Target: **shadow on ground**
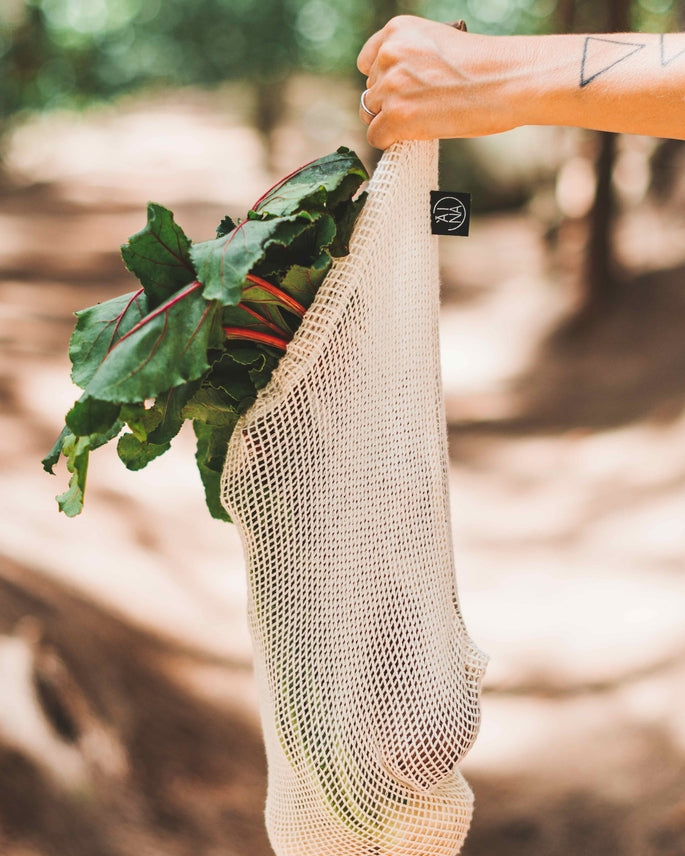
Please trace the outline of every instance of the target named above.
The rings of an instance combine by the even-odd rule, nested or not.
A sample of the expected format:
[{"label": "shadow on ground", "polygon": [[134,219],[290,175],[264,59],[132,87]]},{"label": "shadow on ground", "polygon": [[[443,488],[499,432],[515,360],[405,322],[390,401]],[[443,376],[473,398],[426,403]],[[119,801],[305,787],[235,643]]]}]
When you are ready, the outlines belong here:
[{"label": "shadow on ground", "polygon": [[509,415],[496,419],[453,421],[450,427],[454,433],[473,432],[498,434],[557,433],[572,430],[603,431],[646,419],[667,422],[678,417],[685,407],[685,267],[679,267],[649,272],[635,277],[625,284],[615,304],[579,327],[559,326],[545,336],[529,366],[511,385],[510,392],[514,404]]},{"label": "shadow on ground", "polygon": [[[685,852],[685,803],[682,792],[682,782],[672,781],[669,786],[656,787],[649,779],[644,782],[645,796],[653,807],[646,812],[636,812],[634,804],[606,798],[591,790],[568,791],[555,785],[554,774],[536,779],[522,777],[514,780],[471,780],[477,796],[477,810],[462,856],[492,856],[502,854],[509,856],[528,856],[533,853],[549,856],[606,856],[611,853],[626,856],[679,856]],[[644,747],[657,750],[651,756],[652,762],[671,757],[672,747],[660,746],[657,734]]]},{"label": "shadow on ground", "polygon": [[173,643],[138,630],[41,575],[2,559],[0,563],[0,667],[5,698],[0,743],[0,839],[6,856],[27,852],[58,856],[129,856],[133,853],[176,854],[268,854],[269,850],[262,820],[266,770],[258,725],[241,711],[205,700],[173,677],[172,662],[190,655]]}]

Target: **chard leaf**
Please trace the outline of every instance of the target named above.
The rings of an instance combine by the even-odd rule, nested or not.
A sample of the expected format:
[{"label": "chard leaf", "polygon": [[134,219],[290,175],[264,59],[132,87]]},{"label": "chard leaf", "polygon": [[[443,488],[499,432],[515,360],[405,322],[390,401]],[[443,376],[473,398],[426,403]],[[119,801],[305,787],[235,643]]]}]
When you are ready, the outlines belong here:
[{"label": "chard leaf", "polygon": [[200,293],[201,283],[195,282],[182,289],[170,299],[147,315],[144,319],[116,342],[99,366],[86,387],[87,395],[104,401],[121,402],[138,402],[153,398],[180,384],[198,379],[209,367],[207,360],[207,349],[221,339],[218,304],[205,302]]},{"label": "chard leaf", "polygon": [[98,400],[84,393],[66,415],[66,426],[75,436],[82,436],[96,434],[103,434],[110,430],[117,421],[121,408],[119,404]]},{"label": "chard leaf", "polygon": [[293,265],[286,273],[280,282],[280,287],[306,307],[310,306],[316,292],[330,269],[332,262],[331,256],[325,251],[308,267],[297,264]]},{"label": "chard leaf", "polygon": [[252,345],[233,345],[226,348],[223,355],[237,364],[241,366],[254,366],[256,365],[263,366],[266,358],[264,353],[256,346]]},{"label": "chard leaf", "polygon": [[117,445],[117,454],[122,461],[129,470],[135,471],[145,468],[147,464],[167,451],[170,447],[170,442],[162,444],[154,444],[141,439],[132,433],[125,433],[120,438]]},{"label": "chard leaf", "polygon": [[[259,307],[252,308],[241,305],[224,307],[222,313],[222,323],[226,326],[238,327],[263,332],[277,333],[272,326],[272,322],[261,312]],[[283,335],[279,330],[278,335]]]},{"label": "chard leaf", "polygon": [[276,243],[269,245],[266,249],[263,260],[255,268],[252,272],[267,280],[278,281],[287,270],[295,263],[300,264],[307,267],[318,259],[322,252],[326,251],[335,240],[336,232],[336,225],[332,216],[327,213],[319,211],[314,211],[308,215],[310,223],[308,228],[303,229],[298,235],[293,237],[287,246]]},{"label": "chard leaf", "polygon": [[44,470],[50,474],[54,474],[54,467],[58,462],[63,450],[64,443],[72,434],[68,427],[65,425],[62,430],[51,450],[41,462]]},{"label": "chard leaf", "polygon": [[215,389],[220,390],[229,396],[233,403],[240,402],[247,398],[255,398],[255,389],[250,377],[248,368],[236,363],[229,354],[224,354],[218,361],[213,364],[211,371],[207,376],[206,383]]},{"label": "chard leaf", "polygon": [[146,407],[145,402],[135,402],[137,403],[125,404],[121,407],[120,414],[121,419],[129,428],[135,436],[142,440],[146,440],[150,432],[156,428],[159,423],[161,417],[154,407]]},{"label": "chard leaf", "polygon": [[157,401],[152,407],[147,407],[142,403],[121,406],[121,417],[129,427],[131,433],[127,433],[121,436],[117,445],[117,452],[120,458],[127,468],[131,470],[138,470],[144,468],[152,460],[158,457],[170,448],[171,440],[180,427],[170,436],[156,442],[151,440],[151,436],[157,433],[163,418],[163,411],[157,405]]},{"label": "chard leaf", "polygon": [[67,491],[57,497],[58,508],[69,517],[77,516],[82,510],[87,476],[89,454],[91,450],[88,437],[77,437],[70,433],[64,440],[62,450],[66,458],[68,472],[72,474],[69,482]]},{"label": "chard leaf", "polygon": [[155,444],[162,444],[170,442],[179,432],[186,418],[182,414],[184,406],[200,386],[200,381],[199,380],[177,386],[157,397],[153,409],[159,416],[159,421],[156,427],[148,434],[148,440]]},{"label": "chard leaf", "polygon": [[224,306],[235,305],[240,302],[246,277],[264,257],[270,246],[276,245],[286,247],[310,226],[312,219],[307,213],[265,220],[247,219],[228,235],[210,241],[194,244],[191,249],[191,256],[196,268],[198,279],[204,284],[203,295],[206,300],[217,300]]},{"label": "chard leaf", "polygon": [[205,497],[208,508],[212,517],[231,523],[231,519],[225,510],[221,502],[221,477],[229,440],[235,425],[217,427],[208,425],[199,420],[194,420],[193,425],[197,440],[196,460],[205,491]]},{"label": "chard leaf", "polygon": [[222,220],[216,230],[216,237],[219,238],[227,235],[236,228],[237,224],[234,222],[230,216],[226,215]]},{"label": "chard leaf", "polygon": [[307,164],[278,183],[259,199],[253,207],[253,211],[274,216],[288,215],[299,209],[313,210],[322,208],[326,202],[337,205],[344,195],[348,199],[368,176],[364,166],[355,154],[345,147],[341,147],[334,153]]},{"label": "chard leaf", "polygon": [[121,247],[121,253],[127,268],[137,276],[145,291],[151,309],[161,304],[185,285],[195,279],[195,273],[190,257],[190,241],[179,226],[175,223],[172,212],[160,205],[149,203],[147,210],[147,224],[143,229],[131,237],[127,243]]},{"label": "chard leaf", "polygon": [[[185,418],[203,422],[208,425],[219,427],[233,427],[239,415],[235,399],[227,394],[223,389],[211,387],[204,387],[198,390],[185,407],[183,413]],[[254,397],[254,387],[250,385],[250,391]]]},{"label": "chard leaf", "polygon": [[69,344],[69,355],[72,362],[71,380],[82,388],[86,386],[102,361],[116,343],[147,315],[149,309],[147,299],[143,291],[139,290],[107,301],[85,309],[76,313],[77,322]]},{"label": "chard leaf", "polygon": [[346,256],[349,252],[349,243],[356,220],[366,200],[367,193],[362,193],[356,200],[349,200],[338,205],[335,212],[335,218],[337,225],[337,230],[335,238],[330,247],[330,252],[332,256],[337,257]]},{"label": "chard leaf", "polygon": [[271,353],[265,355],[265,361],[263,366],[256,366],[249,369],[250,378],[256,389],[260,390],[268,383],[274,370],[278,364],[280,358]]},{"label": "chard leaf", "polygon": [[289,340],[305,314],[306,308],[281,289],[258,277],[251,280],[243,287],[242,300],[236,309],[244,315],[252,316],[247,323],[249,329],[264,329],[282,338],[284,336]]},{"label": "chard leaf", "polygon": [[[301,315],[291,313],[286,310],[276,302],[265,302],[252,305],[245,302],[246,308],[256,309],[264,317],[265,321],[268,326],[266,331],[283,339],[288,342],[301,322]],[[259,329],[256,325],[251,329]]]},{"label": "chard leaf", "polygon": [[287,294],[281,291],[280,288],[271,288],[268,282],[259,279],[256,281],[250,281],[243,287],[242,302],[249,304],[258,304],[262,309],[266,305],[278,306],[300,316],[304,315],[303,308]]},{"label": "chard leaf", "polygon": [[60,453],[65,455],[67,468],[71,475],[67,491],[57,497],[58,508],[69,517],[73,517],[82,512],[90,452],[105,444],[115,437],[121,431],[122,423],[118,421],[107,433],[82,436],[76,436],[67,429],[63,430],[52,452],[44,461],[44,467],[47,461],[50,473],[56,460],[53,453],[59,444]]},{"label": "chard leaf", "polygon": [[[356,201],[354,197],[364,179],[363,176],[369,177],[361,164],[361,170],[357,169],[349,172],[343,176],[337,186],[328,193],[327,210],[338,219],[337,212],[340,206],[352,201]],[[359,195],[366,198],[366,193]]]}]

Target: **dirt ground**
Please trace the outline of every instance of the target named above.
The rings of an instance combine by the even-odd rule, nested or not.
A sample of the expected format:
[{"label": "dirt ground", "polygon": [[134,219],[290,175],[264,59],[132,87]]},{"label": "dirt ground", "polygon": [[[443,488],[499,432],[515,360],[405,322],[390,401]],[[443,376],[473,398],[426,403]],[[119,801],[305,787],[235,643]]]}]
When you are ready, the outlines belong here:
[{"label": "dirt ground", "polygon": [[[53,479],[39,467],[74,399],[66,350],[75,310],[133,288],[116,248],[142,226],[148,199],[170,206],[192,238],[208,238],[225,212],[240,216],[270,182],[261,166],[259,141],[242,120],[241,103],[220,112],[216,98],[183,94],[76,117],[41,119],[17,131],[7,156],[11,174],[0,196],[0,853],[13,856],[264,856],[271,853],[262,824],[266,774],[252,681],[241,551],[235,530],[208,518],[194,468],[192,439],[184,432],[171,452],[140,473],[128,473],[107,448],[93,457],[85,514],[73,521],[58,515],[53,497],[67,483],[64,469]],[[570,223],[553,237],[533,213],[479,217],[468,240],[443,243],[443,367],[450,437],[452,507],[460,596],[469,631],[491,658],[484,689],[482,734],[463,767],[477,800],[465,856],[685,856],[685,334],[685,195],[676,192],[666,208],[634,203],[621,222],[620,245],[629,280],[619,305],[574,338],[557,334],[571,302],[583,237],[582,223]],[[309,99],[306,113],[295,91],[292,108],[300,123],[279,132],[277,166],[282,173],[345,142],[367,156],[352,111]]]}]

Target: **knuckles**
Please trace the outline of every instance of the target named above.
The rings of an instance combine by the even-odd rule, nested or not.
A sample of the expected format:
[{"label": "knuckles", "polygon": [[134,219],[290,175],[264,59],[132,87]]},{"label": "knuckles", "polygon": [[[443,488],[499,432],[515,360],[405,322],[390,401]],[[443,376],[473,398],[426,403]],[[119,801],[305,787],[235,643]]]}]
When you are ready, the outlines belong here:
[{"label": "knuckles", "polygon": [[389,34],[394,34],[402,30],[406,27],[411,26],[419,20],[416,16],[408,15],[396,15],[388,21],[383,29]]}]

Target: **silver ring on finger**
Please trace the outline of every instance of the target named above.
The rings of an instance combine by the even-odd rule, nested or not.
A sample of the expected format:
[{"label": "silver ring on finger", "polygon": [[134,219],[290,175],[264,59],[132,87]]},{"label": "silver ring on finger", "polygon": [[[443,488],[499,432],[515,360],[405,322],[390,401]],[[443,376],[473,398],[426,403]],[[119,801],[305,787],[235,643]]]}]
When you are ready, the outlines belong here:
[{"label": "silver ring on finger", "polygon": [[365,97],[370,90],[366,89],[361,93],[360,100],[360,105],[362,110],[368,115],[373,118],[377,116],[378,113],[371,111],[367,106],[365,101]]}]

